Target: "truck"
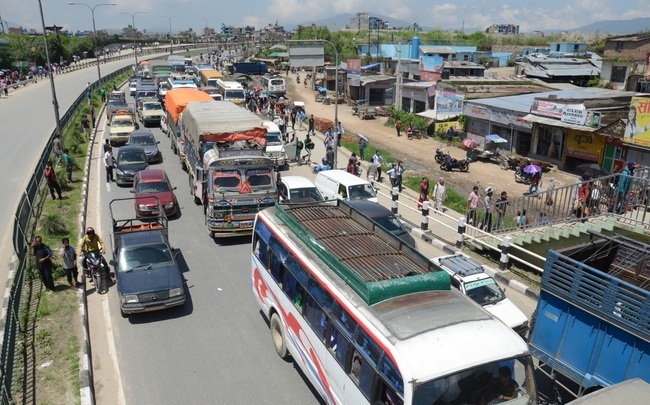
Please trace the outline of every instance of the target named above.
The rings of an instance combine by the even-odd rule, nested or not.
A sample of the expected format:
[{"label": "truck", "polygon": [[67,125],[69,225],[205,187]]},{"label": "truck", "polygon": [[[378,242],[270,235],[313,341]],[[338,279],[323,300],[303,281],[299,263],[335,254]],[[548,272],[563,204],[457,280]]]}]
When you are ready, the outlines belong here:
[{"label": "truck", "polygon": [[149,68],[151,72],[151,76],[154,77],[157,75],[162,73],[169,74],[173,73],[174,70],[172,66],[169,61],[165,60],[155,59],[151,59],[153,60],[149,60]]},{"label": "truck", "polygon": [[253,75],[262,75],[270,72],[266,64],[262,62],[237,62],[232,64],[236,73],[241,73]]},{"label": "truck", "polygon": [[185,154],[182,133],[178,127],[182,113],[185,108],[190,102],[197,101],[215,101],[207,94],[198,90],[188,89],[179,89],[175,90],[168,90],[165,96],[165,108],[166,112],[165,117],[161,123],[161,127],[171,140],[171,148],[173,152],[179,156],[179,160],[181,167],[185,168]]},{"label": "truck", "polygon": [[217,79],[223,79],[225,76],[218,71],[214,69],[205,69],[198,72],[198,76],[200,84],[199,86],[210,86],[217,87]]},{"label": "truck", "polygon": [[150,97],[152,98],[143,98],[138,106],[137,112],[141,122],[146,127],[152,124],[156,126],[160,126],[162,116],[166,113],[165,112],[162,106],[157,97],[156,98]]},{"label": "truck", "polygon": [[109,264],[114,267],[121,313],[124,318],[133,313],[147,312],[184,305],[186,298],[184,280],[176,258],[180,252],[170,245],[168,233],[168,220],[158,199],[157,216],[138,219],[135,214],[116,216],[117,210],[121,213],[132,210],[135,198],[113,199],[109,204],[113,257]]},{"label": "truck", "polygon": [[205,221],[210,237],[227,237],[252,234],[254,218],[258,212],[275,204],[277,200],[277,188],[273,161],[265,153],[265,137],[267,130],[258,116],[230,102],[212,102],[194,102],[187,105],[182,117],[182,127],[185,144],[186,165],[188,170],[190,191],[196,203],[204,205]]},{"label": "truck", "polygon": [[551,380],[552,393],[576,398],[632,378],[639,378],[650,383],[650,282],[650,245],[622,236],[606,236],[590,230],[591,240],[583,244],[558,250],[549,250],[542,277],[540,293],[537,306],[532,318],[529,344],[534,357],[539,358],[538,381]]},{"label": "truck", "polygon": [[110,121],[109,142],[111,146],[116,146],[123,145],[127,143],[132,132],[139,128],[135,120],[135,117],[131,109],[120,109],[114,113]]}]

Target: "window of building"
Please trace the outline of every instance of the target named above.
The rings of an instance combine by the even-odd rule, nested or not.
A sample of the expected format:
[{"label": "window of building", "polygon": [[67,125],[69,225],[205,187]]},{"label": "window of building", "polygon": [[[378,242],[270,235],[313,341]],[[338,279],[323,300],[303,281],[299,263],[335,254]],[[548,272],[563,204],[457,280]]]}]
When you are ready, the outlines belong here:
[{"label": "window of building", "polygon": [[627,71],[627,67],[625,66],[613,66],[610,81],[613,82],[618,83],[622,83],[626,80],[625,79]]},{"label": "window of building", "polygon": [[560,50],[560,44],[556,44],[556,52],[559,52]]},{"label": "window of building", "polygon": [[616,45],[616,51],[618,52],[622,51],[624,46],[623,42],[617,42]]},{"label": "window of building", "polygon": [[579,44],[574,44],[574,52],[580,51],[579,50]]},{"label": "window of building", "polygon": [[554,159],[562,159],[563,157],[565,137],[566,134],[564,129],[560,128],[543,125],[538,125],[538,138],[537,147],[535,153],[538,155],[548,157]]}]

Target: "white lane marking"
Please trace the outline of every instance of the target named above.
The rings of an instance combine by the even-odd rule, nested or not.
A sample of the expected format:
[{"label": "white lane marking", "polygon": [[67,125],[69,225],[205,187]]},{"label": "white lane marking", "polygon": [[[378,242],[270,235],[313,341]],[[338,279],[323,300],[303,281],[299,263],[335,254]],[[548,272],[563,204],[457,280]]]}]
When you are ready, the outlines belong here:
[{"label": "white lane marking", "polygon": [[[109,356],[110,356],[116,374],[117,388],[117,395],[118,405],[125,405],[124,389],[116,351],[115,338],[113,333],[111,316],[108,301],[108,293],[102,297],[102,311],[104,319]],[[96,228],[99,235],[102,235],[101,214],[101,197],[100,193],[101,187],[96,187],[96,201],[95,218]],[[97,172],[96,181],[102,181],[102,164],[97,164]],[[110,183],[106,183],[107,192],[110,192]]]}]

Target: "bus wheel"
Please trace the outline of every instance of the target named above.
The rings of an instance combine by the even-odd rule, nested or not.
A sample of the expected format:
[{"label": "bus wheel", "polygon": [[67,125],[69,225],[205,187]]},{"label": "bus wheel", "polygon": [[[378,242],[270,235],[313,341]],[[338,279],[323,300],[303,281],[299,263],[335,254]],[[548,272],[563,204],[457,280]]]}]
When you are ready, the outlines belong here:
[{"label": "bus wheel", "polygon": [[271,333],[276,352],[281,358],[285,359],[288,355],[284,335],[282,323],[278,315],[274,313],[271,317],[270,327]]}]

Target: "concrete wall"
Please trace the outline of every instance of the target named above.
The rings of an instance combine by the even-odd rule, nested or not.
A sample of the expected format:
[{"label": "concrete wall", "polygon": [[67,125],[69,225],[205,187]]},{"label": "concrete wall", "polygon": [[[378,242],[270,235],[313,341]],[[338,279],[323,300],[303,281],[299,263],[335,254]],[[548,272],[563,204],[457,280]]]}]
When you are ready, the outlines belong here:
[{"label": "concrete wall", "polygon": [[[645,61],[647,55],[650,50],[650,35],[646,38],[639,41],[616,41],[615,39],[607,40],[605,46],[604,57],[609,58],[613,58],[617,57],[622,58],[631,58],[638,62],[639,61]],[[622,50],[617,51],[617,44],[622,42]]]},{"label": "concrete wall", "polygon": [[624,81],[616,81],[616,82],[612,80],[612,71],[614,66],[619,67],[623,66],[628,68],[626,72],[626,78],[629,73],[629,67],[634,62],[621,62],[603,61],[601,72],[601,80],[607,81],[611,82],[618,87],[624,85]]}]

